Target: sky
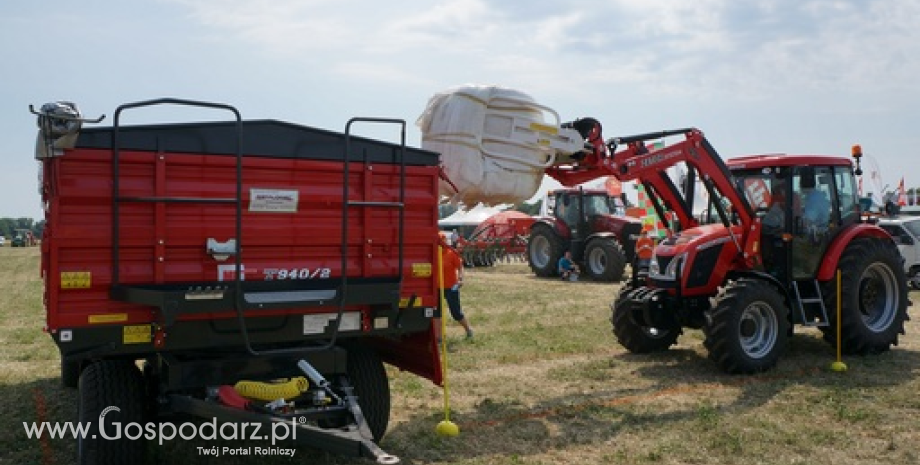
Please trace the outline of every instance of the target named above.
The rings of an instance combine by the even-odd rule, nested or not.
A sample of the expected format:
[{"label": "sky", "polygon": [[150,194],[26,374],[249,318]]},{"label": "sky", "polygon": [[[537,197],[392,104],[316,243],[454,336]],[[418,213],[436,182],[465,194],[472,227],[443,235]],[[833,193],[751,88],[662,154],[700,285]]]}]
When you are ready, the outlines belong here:
[{"label": "sky", "polygon": [[[3,72],[0,94],[0,217],[43,219],[34,154],[36,123],[27,106],[58,100],[75,101],[86,118],[112,114],[119,104],[166,97],[219,102],[237,106],[245,119],[278,119],[340,132],[353,116],[399,117],[409,122],[409,145],[420,146],[420,133],[414,123],[433,94],[463,84],[499,85],[526,92],[567,119],[590,116],[602,121],[606,138],[690,126],[700,128],[724,158],[763,153],[849,155],[851,145],[859,143],[882,181],[869,183],[869,187],[897,186],[903,176],[908,188],[920,185],[920,131],[916,127],[920,105],[920,1],[738,0],[446,0],[138,0],[0,1],[0,54]],[[143,113],[136,122],[179,122],[215,116],[181,108]],[[396,141],[396,136],[376,127],[363,134]]]}]

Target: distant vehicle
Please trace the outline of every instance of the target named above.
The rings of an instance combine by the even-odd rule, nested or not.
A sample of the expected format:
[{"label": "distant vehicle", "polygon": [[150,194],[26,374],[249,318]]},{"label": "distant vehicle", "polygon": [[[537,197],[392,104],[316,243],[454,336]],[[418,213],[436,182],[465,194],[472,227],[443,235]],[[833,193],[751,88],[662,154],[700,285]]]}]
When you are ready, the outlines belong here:
[{"label": "distant vehicle", "polygon": [[31,230],[27,229],[16,229],[14,237],[11,244],[12,247],[29,247],[37,245],[37,242],[35,237]]},{"label": "distant vehicle", "polygon": [[6,246],[5,245],[6,240],[5,236],[0,236],[0,247]]},{"label": "distant vehicle", "polygon": [[909,284],[913,289],[920,289],[920,217],[896,217],[892,218],[880,218],[878,225],[884,229],[893,237],[904,260],[904,270],[907,275]]}]

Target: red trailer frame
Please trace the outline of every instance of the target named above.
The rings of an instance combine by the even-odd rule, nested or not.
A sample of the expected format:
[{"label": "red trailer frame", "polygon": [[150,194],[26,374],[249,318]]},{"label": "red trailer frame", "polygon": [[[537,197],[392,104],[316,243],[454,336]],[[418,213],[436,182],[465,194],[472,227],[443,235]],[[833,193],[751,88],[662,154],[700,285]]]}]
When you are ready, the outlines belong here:
[{"label": "red trailer frame", "polygon": [[[175,396],[186,389],[232,384],[241,379],[269,379],[297,374],[297,360],[305,360],[329,380],[350,373],[348,358],[353,346],[374,352],[374,356],[440,384],[443,375],[432,321],[439,302],[436,268],[439,154],[405,146],[405,121],[371,118],[351,119],[342,134],[272,120],[243,121],[235,107],[175,99],[162,99],[119,106],[112,127],[82,128],[68,144],[53,136],[53,120],[39,112],[45,144],[37,154],[43,165],[42,195],[47,207],[42,246],[42,274],[45,279],[46,327],[61,351],[63,383],[75,386],[81,371],[101,360],[146,360],[147,382],[177,410],[214,413],[198,399]],[[119,122],[122,111],[162,104],[190,105],[233,112],[235,121],[123,126]],[[365,434],[347,438],[344,445],[331,441],[322,428],[308,427],[309,444],[360,455],[384,456]],[[351,136],[351,127],[358,122],[400,125],[403,142],[394,144]],[[370,420],[375,440],[384,432],[387,419]]]}]

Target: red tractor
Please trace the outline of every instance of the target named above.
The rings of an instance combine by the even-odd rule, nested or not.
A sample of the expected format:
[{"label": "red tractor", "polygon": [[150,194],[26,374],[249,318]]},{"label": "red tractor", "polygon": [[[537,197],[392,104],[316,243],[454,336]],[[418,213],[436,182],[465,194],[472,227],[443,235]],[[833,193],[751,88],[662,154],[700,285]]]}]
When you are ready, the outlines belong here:
[{"label": "red tractor", "polygon": [[543,277],[554,277],[559,275],[557,267],[559,260],[566,251],[571,251],[573,259],[592,280],[612,282],[622,279],[626,265],[634,259],[635,242],[642,227],[640,220],[615,213],[619,207],[616,203],[619,197],[613,197],[603,190],[580,189],[561,189],[550,192],[544,202],[544,215],[532,226],[527,251],[529,265],[536,275]]},{"label": "red tractor", "polygon": [[[754,373],[774,368],[796,324],[819,327],[828,343],[837,344],[836,326],[840,325],[843,352],[853,354],[884,352],[897,343],[908,317],[906,280],[896,244],[884,230],[861,219],[854,174],[859,175],[861,150],[854,146],[855,170],[850,159],[839,157],[771,155],[740,158],[724,162],[699,130],[690,128],[602,140],[598,121],[585,118],[560,127],[577,130],[587,142],[585,150],[572,156],[573,161],[548,168],[547,173],[566,185],[575,185],[610,174],[623,181],[641,181],[659,217],[670,211],[677,217],[677,231],[657,246],[647,274],[639,274],[623,287],[611,306],[613,331],[618,341],[631,352],[641,353],[665,350],[675,343],[684,328],[702,329],[710,358],[727,373]],[[718,222],[708,225],[693,215],[696,184],[703,187],[711,200],[705,216]],[[649,151],[644,142],[672,136],[684,136],[682,141]],[[676,184],[665,170],[679,164],[685,165],[687,175]],[[843,279],[838,289],[838,269]],[[839,322],[835,308],[841,307]]]}]

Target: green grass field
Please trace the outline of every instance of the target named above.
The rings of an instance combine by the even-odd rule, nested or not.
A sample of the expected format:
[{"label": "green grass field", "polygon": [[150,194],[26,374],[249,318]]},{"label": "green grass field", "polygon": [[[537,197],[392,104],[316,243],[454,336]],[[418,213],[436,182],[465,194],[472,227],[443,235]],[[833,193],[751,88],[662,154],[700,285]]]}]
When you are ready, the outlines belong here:
[{"label": "green grass field", "polygon": [[[629,355],[615,342],[608,320],[617,285],[536,279],[522,264],[503,264],[493,268],[469,270],[463,294],[464,307],[476,331],[475,340],[465,342],[461,328],[451,323],[447,338],[456,350],[450,354],[451,419],[461,427],[458,438],[436,437],[434,427],[444,417],[442,391],[423,379],[390,369],[393,404],[389,432],[380,445],[409,464],[797,464],[817,465],[920,464],[920,317],[910,322],[898,348],[876,356],[845,358],[850,371],[838,374],[827,369],[835,354],[815,330],[800,330],[776,369],[758,376],[725,376],[706,358],[700,331],[687,331],[671,351],[652,355]],[[76,420],[76,391],[60,387],[58,354],[49,337],[41,331],[44,321],[38,247],[0,250],[0,347],[0,464],[73,464],[75,455],[73,440],[27,439],[21,422]],[[295,458],[209,458],[198,455],[194,445],[175,442],[161,447],[152,443],[148,463],[280,464],[285,463],[338,464],[374,463],[365,459],[344,458],[305,448],[298,449]]]}]

